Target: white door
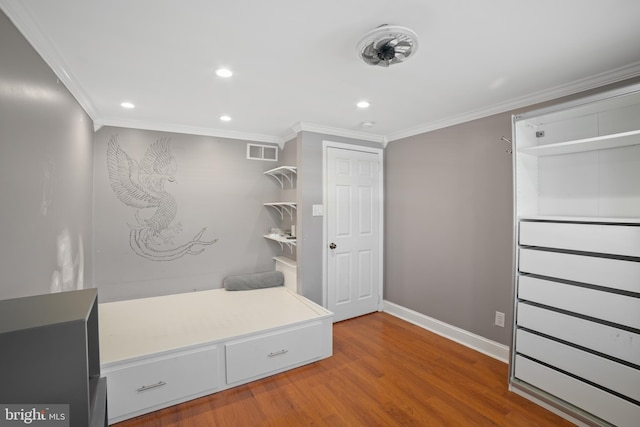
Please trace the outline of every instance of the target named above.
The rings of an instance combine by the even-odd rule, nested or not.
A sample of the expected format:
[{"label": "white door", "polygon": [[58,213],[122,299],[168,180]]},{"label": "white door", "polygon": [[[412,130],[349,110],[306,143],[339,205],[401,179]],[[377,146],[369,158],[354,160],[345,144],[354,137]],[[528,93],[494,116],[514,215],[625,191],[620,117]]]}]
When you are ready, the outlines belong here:
[{"label": "white door", "polygon": [[326,252],[327,307],[334,313],[334,322],[377,311],[380,307],[382,298],[381,279],[382,264],[381,249],[381,152],[369,152],[328,146],[326,150]]}]

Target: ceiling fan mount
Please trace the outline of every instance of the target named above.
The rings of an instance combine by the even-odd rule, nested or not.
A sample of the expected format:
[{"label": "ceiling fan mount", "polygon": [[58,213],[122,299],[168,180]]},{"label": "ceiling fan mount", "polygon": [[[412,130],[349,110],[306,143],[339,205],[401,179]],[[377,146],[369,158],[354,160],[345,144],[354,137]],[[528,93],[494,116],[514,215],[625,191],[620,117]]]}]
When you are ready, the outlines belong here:
[{"label": "ceiling fan mount", "polygon": [[358,56],[369,65],[386,67],[403,62],[415,54],[418,48],[418,42],[416,33],[408,28],[400,26],[384,24],[370,31],[363,36],[357,45]]}]

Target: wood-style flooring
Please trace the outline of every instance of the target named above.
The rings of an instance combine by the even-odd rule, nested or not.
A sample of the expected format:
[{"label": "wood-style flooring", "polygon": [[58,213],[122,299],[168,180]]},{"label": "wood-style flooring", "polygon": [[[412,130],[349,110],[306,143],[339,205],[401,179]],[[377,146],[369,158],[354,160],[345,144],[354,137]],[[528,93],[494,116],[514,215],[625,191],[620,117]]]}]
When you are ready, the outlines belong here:
[{"label": "wood-style flooring", "polygon": [[334,355],[327,359],[280,374],[116,424],[120,427],[293,426],[498,426],[573,426],[569,422],[507,390],[508,365],[385,313],[376,313],[334,324]]}]

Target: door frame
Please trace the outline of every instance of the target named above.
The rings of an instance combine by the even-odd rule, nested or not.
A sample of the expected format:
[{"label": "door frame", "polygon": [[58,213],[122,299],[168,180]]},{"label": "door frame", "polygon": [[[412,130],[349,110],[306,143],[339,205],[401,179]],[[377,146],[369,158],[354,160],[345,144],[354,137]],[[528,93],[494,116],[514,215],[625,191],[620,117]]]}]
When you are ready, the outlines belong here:
[{"label": "door frame", "polygon": [[377,148],[352,144],[323,140],[322,144],[323,164],[322,162],[323,186],[323,205],[324,209],[322,223],[323,221],[323,234],[322,241],[323,245],[322,258],[322,303],[325,308],[328,307],[328,253],[327,249],[328,245],[328,212],[327,208],[328,192],[328,174],[327,170],[328,164],[328,152],[329,148],[334,148],[371,153],[377,154],[378,158],[379,171],[378,182],[379,188],[378,192],[379,202],[379,230],[378,261],[379,265],[378,272],[379,276],[378,299],[378,311],[382,311],[383,307],[383,285],[384,279],[383,272],[384,252],[383,254],[384,242],[384,190],[383,186],[384,182],[384,167],[383,148]]}]

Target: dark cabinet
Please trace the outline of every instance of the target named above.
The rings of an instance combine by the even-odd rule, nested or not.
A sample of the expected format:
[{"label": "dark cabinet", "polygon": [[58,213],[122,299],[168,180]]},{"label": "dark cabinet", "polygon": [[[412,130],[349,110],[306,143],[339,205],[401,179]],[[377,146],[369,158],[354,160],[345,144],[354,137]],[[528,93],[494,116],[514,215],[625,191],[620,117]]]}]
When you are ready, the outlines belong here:
[{"label": "dark cabinet", "polygon": [[96,289],[82,290],[4,300],[0,301],[0,404],[23,404],[25,411],[30,409],[29,405],[69,405],[69,427],[107,426],[107,404],[106,379],[100,377],[99,339],[98,334],[98,306]]}]

